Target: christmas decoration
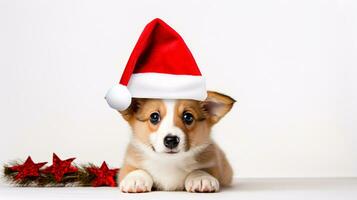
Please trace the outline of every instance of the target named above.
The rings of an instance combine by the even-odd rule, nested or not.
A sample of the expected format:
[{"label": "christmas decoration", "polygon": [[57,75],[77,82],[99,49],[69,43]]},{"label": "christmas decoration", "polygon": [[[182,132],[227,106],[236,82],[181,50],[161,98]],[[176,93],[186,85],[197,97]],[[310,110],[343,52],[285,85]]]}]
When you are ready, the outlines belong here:
[{"label": "christmas decoration", "polygon": [[64,174],[73,173],[78,171],[79,170],[75,167],[71,165],[72,161],[76,158],[72,158],[62,161],[54,152],[53,154],[53,162],[52,166],[48,167],[42,171],[44,172],[42,173],[52,174],[57,182],[59,182],[61,181]]},{"label": "christmas decoration", "polygon": [[111,108],[122,111],[129,107],[131,102],[131,97],[142,98],[156,98],[179,99],[184,99],[205,100],[207,95],[204,79],[189,49],[180,35],[166,23],[160,19],[154,19],[145,27],[136,44],[131,54],[121,77],[119,84],[114,85],[107,93],[105,98]]},{"label": "christmas decoration", "polygon": [[72,186],[91,186],[95,187],[102,186],[108,186],[112,187],[117,186],[116,179],[119,168],[110,169],[107,165],[105,161],[102,163],[101,168],[90,163],[78,166],[78,165],[72,163],[75,158],[73,158],[62,160],[55,154],[53,154],[53,161],[52,165],[42,169],[47,162],[35,163],[32,160],[30,156],[23,163],[18,161],[9,163],[4,166],[4,178],[10,183],[17,186],[36,186],[40,187],[49,186],[55,187]]},{"label": "christmas decoration", "polygon": [[39,169],[47,163],[47,162],[38,163],[34,163],[29,155],[24,164],[20,165],[16,165],[11,167],[10,170],[11,170],[18,173],[17,174],[15,177],[16,180],[21,180],[27,177],[37,177],[41,174],[39,174]]},{"label": "christmas decoration", "polygon": [[101,166],[100,168],[96,167],[88,167],[86,170],[90,172],[88,173],[95,174],[96,178],[92,181],[92,185],[95,187],[102,186],[109,186],[113,187],[116,186],[116,181],[115,183],[114,177],[117,173],[119,169],[109,169],[105,161],[104,161]]}]

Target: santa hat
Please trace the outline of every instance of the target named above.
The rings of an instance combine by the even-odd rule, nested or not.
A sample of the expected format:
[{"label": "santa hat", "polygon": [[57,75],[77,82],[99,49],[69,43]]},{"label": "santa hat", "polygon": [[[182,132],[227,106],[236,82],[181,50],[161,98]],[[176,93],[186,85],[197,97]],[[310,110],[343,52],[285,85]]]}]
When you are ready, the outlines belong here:
[{"label": "santa hat", "polygon": [[121,111],[127,109],[130,105],[132,97],[139,98],[179,99],[205,100],[207,93],[205,86],[205,82],[197,65],[190,51],[181,37],[176,31],[160,19],[153,19],[144,29],[140,37],[131,54],[120,80],[119,84],[114,85],[107,93],[105,98],[110,106],[114,109]]}]

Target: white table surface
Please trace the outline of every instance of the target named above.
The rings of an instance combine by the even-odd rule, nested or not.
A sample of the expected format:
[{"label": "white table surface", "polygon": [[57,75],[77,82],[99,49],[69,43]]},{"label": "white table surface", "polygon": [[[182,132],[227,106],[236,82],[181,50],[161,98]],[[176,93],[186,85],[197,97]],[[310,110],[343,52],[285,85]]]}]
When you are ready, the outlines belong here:
[{"label": "white table surface", "polygon": [[213,200],[233,199],[240,200],[261,200],[280,199],[289,200],[300,199],[304,200],[315,199],[325,199],[357,200],[357,178],[323,178],[319,179],[315,178],[303,179],[304,178],[294,179],[278,179],[269,178],[265,179],[235,179],[233,187],[225,189],[218,193],[207,193],[203,194],[182,192],[155,192],[140,194],[128,194],[122,193],[116,188],[103,187],[99,188],[68,187],[62,188],[39,188],[17,187],[9,186],[5,184],[0,186],[0,200],[9,199],[109,199],[122,200],[133,199],[138,200],[153,199],[157,200],[164,199],[178,199],[182,200],[187,199],[192,200],[196,199]]}]

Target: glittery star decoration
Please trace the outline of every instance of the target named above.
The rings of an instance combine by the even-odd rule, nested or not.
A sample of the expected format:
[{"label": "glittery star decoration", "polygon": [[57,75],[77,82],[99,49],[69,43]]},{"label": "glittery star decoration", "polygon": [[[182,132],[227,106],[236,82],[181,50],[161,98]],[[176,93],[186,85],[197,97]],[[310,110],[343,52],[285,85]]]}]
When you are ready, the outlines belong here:
[{"label": "glittery star decoration", "polygon": [[65,160],[61,160],[54,152],[53,155],[53,161],[52,165],[43,170],[44,173],[48,173],[53,174],[54,178],[55,178],[56,182],[61,182],[62,179],[65,174],[69,173],[73,173],[78,171],[78,169],[74,166],[71,165],[72,161],[76,158],[70,158]]},{"label": "glittery star decoration", "polygon": [[28,156],[28,157],[24,163],[24,164],[10,167],[11,170],[14,171],[18,172],[18,173],[15,177],[16,180],[25,179],[23,178],[30,177],[37,177],[40,175],[39,170],[42,166],[43,166],[48,162],[34,163],[32,160],[30,156]]},{"label": "glittery star decoration", "polygon": [[110,169],[108,167],[105,161],[104,161],[101,166],[100,168],[96,167],[88,167],[87,170],[90,173],[96,176],[96,178],[91,182],[92,186],[96,187],[101,186],[109,186],[113,187],[117,186],[116,182],[114,178],[116,175],[119,169],[118,168]]}]

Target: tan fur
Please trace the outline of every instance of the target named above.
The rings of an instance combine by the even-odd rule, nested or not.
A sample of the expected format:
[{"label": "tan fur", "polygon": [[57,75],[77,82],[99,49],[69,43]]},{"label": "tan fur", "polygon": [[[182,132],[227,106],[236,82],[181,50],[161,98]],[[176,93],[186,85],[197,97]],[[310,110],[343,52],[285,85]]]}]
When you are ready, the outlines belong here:
[{"label": "tan fur", "polygon": [[[233,171],[224,153],[212,140],[210,136],[211,127],[215,124],[231,110],[235,100],[228,96],[215,92],[208,92],[208,96],[206,100],[202,102],[193,100],[177,100],[175,106],[174,124],[182,130],[186,136],[186,151],[193,148],[207,144],[207,147],[195,156],[195,161],[203,166],[207,163],[207,168],[200,169],[205,171],[217,179],[222,186],[227,186],[232,182]],[[162,101],[158,99],[133,99],[131,106],[126,110],[121,113],[124,119],[128,121],[133,131],[133,137],[137,140],[149,147],[152,147],[149,140],[150,134],[158,129],[161,123],[154,125],[149,121],[150,114],[154,112],[159,112],[162,117],[165,117],[166,109]],[[137,169],[142,169],[142,162],[146,158],[133,144],[129,144],[126,153],[124,163],[120,171],[119,177],[119,181],[123,180],[127,174]],[[189,125],[182,122],[182,112],[190,112],[194,117],[194,122]]]},{"label": "tan fur", "polygon": [[126,175],[131,172],[137,169],[137,168],[134,167],[128,164],[125,164],[121,167],[123,168],[120,168],[119,178],[119,182],[121,182]]},{"label": "tan fur", "polygon": [[211,144],[207,149],[196,157],[197,161],[202,162],[213,162],[218,164],[214,166],[209,168],[203,169],[201,169],[207,172],[219,180],[220,184],[223,186],[228,186],[231,184],[233,175],[233,171],[223,151],[215,144]]}]

